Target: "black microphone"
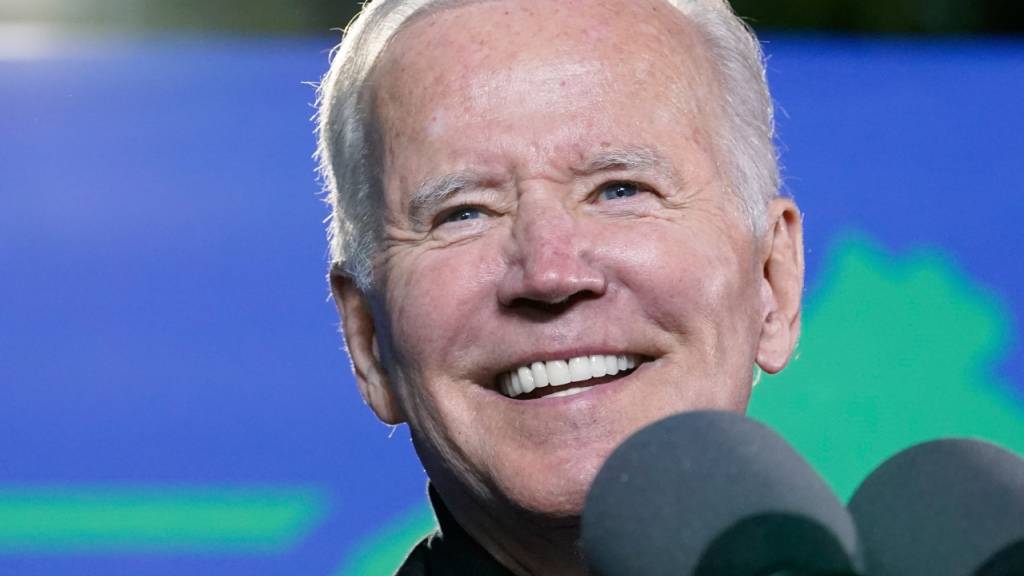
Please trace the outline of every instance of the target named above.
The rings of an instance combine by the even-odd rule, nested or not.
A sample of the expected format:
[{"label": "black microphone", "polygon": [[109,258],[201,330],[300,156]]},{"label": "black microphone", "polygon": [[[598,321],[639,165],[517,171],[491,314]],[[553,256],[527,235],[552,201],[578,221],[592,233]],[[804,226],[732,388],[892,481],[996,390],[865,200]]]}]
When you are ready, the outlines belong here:
[{"label": "black microphone", "polygon": [[819,476],[780,436],[761,424],[732,412],[689,412],[667,418],[638,431],[615,450],[599,471],[588,494],[582,517],[583,552],[592,572],[601,576],[767,576],[779,574],[811,576],[860,574],[862,564],[855,527],[846,509]]},{"label": "black microphone", "polygon": [[867,477],[856,491],[848,506],[860,530],[868,572],[874,576],[1024,576],[1024,460],[1010,452],[987,442],[965,439],[943,439],[920,444],[900,452],[886,461]]}]

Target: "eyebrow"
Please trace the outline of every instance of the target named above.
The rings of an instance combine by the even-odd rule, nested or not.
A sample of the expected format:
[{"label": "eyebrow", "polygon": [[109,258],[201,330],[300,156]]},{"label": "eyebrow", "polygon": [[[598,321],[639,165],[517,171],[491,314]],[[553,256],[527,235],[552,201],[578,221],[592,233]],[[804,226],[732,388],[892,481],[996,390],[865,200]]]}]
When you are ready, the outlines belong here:
[{"label": "eyebrow", "polygon": [[480,174],[470,171],[459,171],[439,177],[428,179],[416,187],[409,200],[408,215],[413,224],[419,226],[426,224],[425,214],[429,212],[432,207],[443,203],[453,196],[466,189],[478,186],[483,180]]},{"label": "eyebrow", "polygon": [[637,146],[616,150],[604,151],[596,155],[579,168],[574,168],[573,172],[580,176],[590,176],[601,172],[614,171],[652,172],[661,177],[673,181],[678,179],[678,173],[664,157],[654,150],[647,147]]}]

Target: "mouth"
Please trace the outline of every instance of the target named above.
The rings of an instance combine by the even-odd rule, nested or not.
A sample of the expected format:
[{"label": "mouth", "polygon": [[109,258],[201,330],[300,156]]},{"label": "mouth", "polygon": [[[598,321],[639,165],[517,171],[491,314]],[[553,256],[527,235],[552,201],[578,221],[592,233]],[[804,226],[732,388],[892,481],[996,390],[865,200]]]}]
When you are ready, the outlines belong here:
[{"label": "mouth", "polygon": [[497,378],[497,390],[508,398],[524,400],[546,397],[570,396],[584,392],[598,385],[623,377],[644,362],[644,358],[634,354],[620,354],[618,355],[595,355],[575,357],[563,360],[538,361],[527,364],[500,374]]}]

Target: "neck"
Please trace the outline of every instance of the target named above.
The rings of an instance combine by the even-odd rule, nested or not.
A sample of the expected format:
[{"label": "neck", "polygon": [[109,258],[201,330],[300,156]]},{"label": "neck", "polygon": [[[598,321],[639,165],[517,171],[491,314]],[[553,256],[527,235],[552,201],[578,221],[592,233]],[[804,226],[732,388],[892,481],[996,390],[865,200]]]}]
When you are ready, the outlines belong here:
[{"label": "neck", "polygon": [[526,524],[502,528],[482,526],[471,533],[488,552],[518,576],[535,576],[555,574],[567,576],[583,576],[587,574],[579,542],[580,533],[578,519],[575,526],[555,528]]},{"label": "neck", "polygon": [[539,576],[553,574],[564,576],[587,576],[587,572],[580,547],[580,524],[578,516],[557,518],[543,517],[510,507],[504,507],[505,513],[484,510],[472,500],[455,495],[450,497],[446,494],[442,502],[460,527],[494,558],[517,576]]}]

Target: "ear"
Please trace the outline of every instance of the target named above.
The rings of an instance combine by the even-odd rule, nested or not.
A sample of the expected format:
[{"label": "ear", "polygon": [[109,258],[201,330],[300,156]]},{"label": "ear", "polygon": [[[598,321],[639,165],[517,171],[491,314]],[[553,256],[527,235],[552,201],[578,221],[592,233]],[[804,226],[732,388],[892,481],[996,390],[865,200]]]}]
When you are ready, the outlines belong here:
[{"label": "ear", "polygon": [[352,362],[356,381],[363,399],[384,423],[394,425],[405,422],[405,418],[387,379],[387,375],[381,364],[375,325],[368,296],[358,288],[347,274],[332,268],[330,279],[332,293],[342,321],[342,328],[347,350]]},{"label": "ear", "polygon": [[774,198],[769,207],[768,220],[770,228],[763,239],[762,276],[762,328],[755,361],[761,369],[771,374],[781,371],[789,361],[799,338],[801,326],[801,301],[804,277],[804,262],[801,213],[791,198]]}]

